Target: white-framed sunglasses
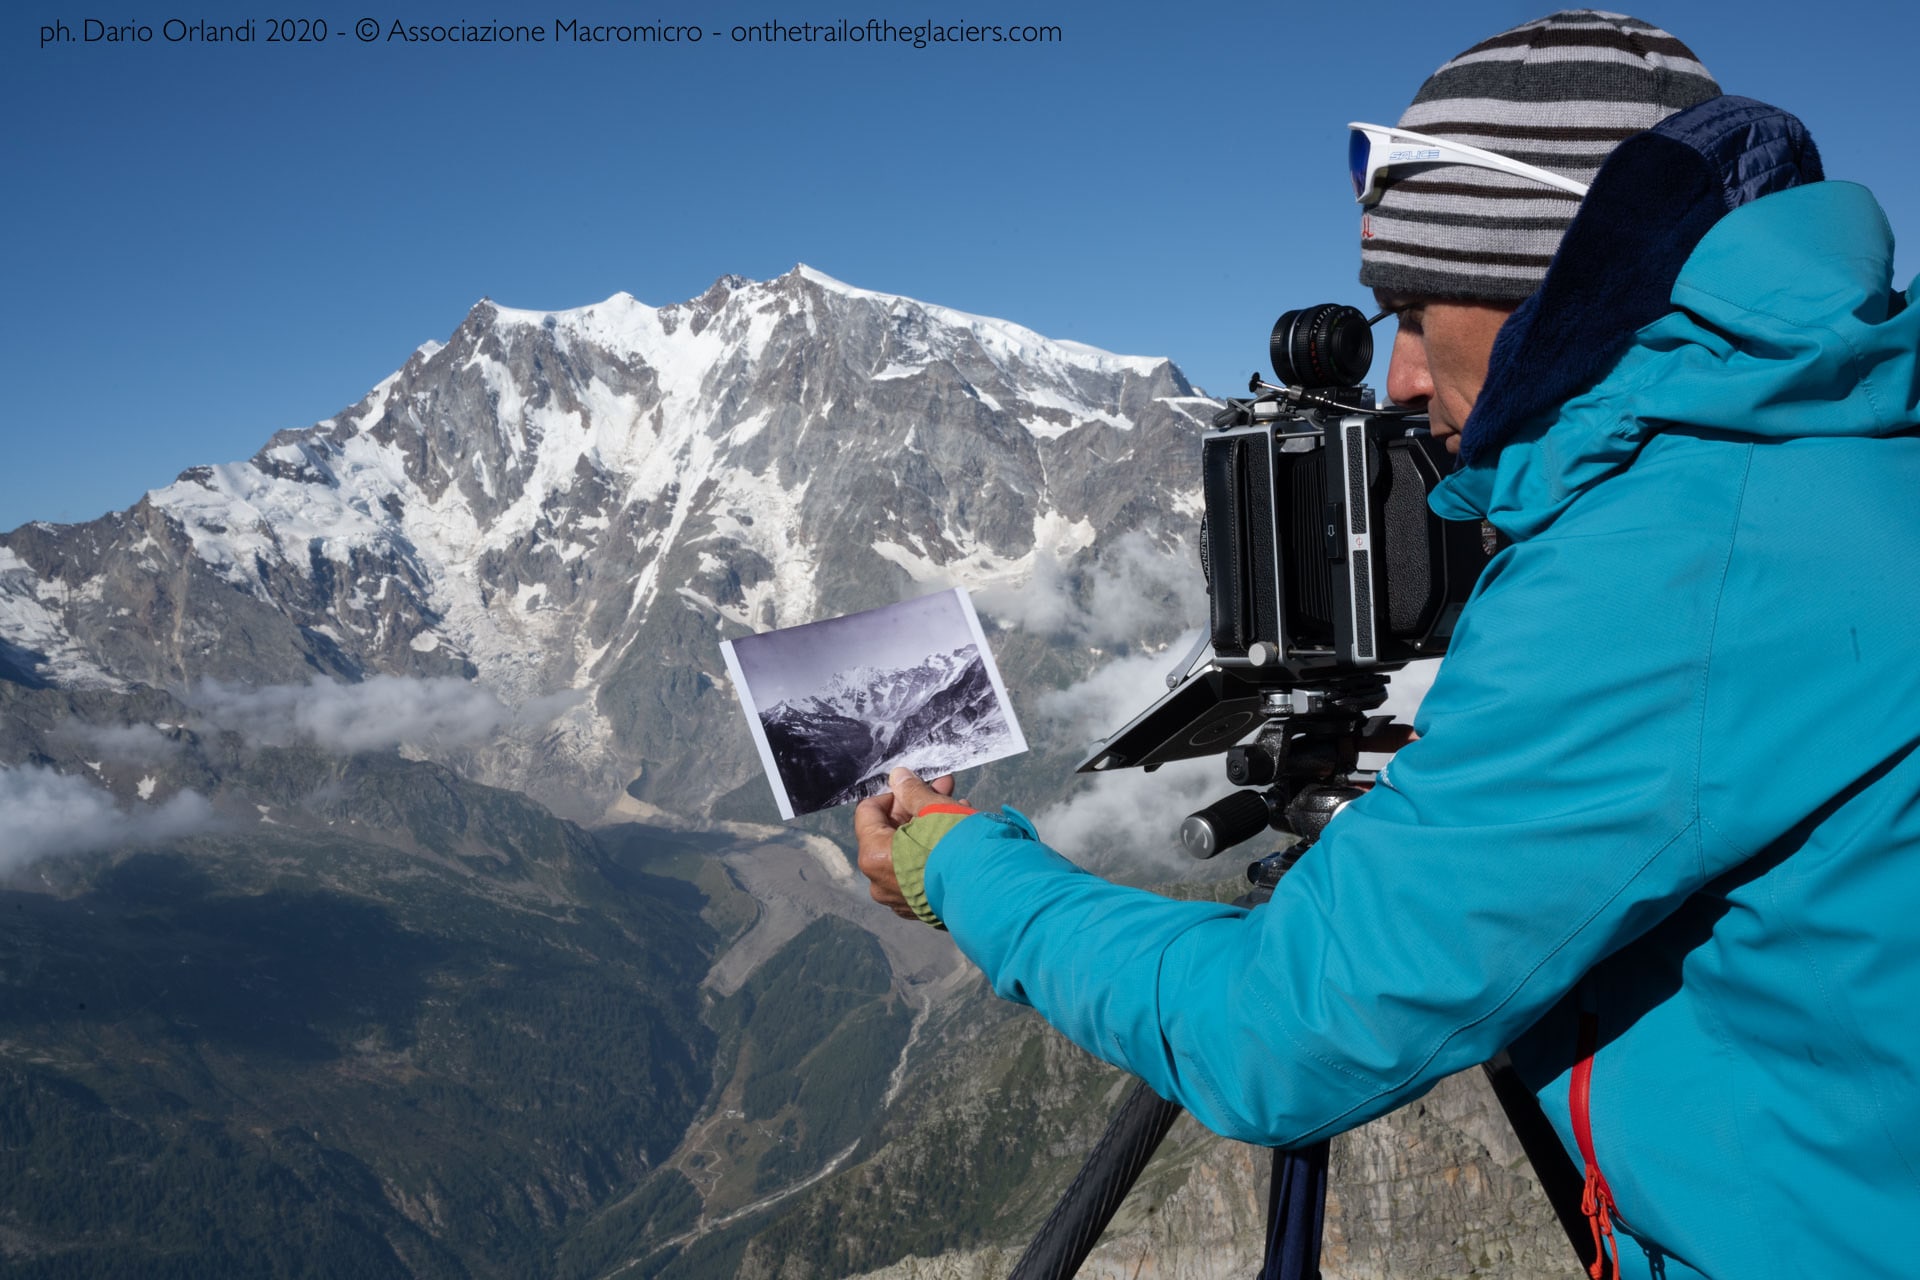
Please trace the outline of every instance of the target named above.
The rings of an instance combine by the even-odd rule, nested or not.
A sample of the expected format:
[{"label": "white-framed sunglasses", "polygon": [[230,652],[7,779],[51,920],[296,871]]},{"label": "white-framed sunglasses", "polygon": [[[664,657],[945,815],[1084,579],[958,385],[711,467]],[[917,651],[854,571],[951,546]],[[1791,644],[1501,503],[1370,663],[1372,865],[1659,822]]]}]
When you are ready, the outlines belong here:
[{"label": "white-framed sunglasses", "polygon": [[1488,169],[1533,180],[1584,199],[1589,187],[1555,172],[1476,147],[1399,128],[1356,122],[1350,124],[1349,165],[1357,202],[1367,208],[1380,201],[1388,182],[1388,170],[1403,166],[1453,164]]}]

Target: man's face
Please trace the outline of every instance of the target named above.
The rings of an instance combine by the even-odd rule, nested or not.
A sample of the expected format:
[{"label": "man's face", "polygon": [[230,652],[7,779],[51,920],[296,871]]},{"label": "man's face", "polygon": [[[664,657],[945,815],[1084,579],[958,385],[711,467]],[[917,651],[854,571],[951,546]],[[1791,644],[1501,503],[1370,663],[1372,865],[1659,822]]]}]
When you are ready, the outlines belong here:
[{"label": "man's face", "polygon": [[1375,290],[1379,308],[1396,312],[1398,323],[1386,384],[1387,397],[1396,404],[1424,407],[1429,415],[1431,432],[1454,455],[1460,451],[1460,432],[1485,382],[1494,338],[1513,309],[1513,305],[1392,294]]}]

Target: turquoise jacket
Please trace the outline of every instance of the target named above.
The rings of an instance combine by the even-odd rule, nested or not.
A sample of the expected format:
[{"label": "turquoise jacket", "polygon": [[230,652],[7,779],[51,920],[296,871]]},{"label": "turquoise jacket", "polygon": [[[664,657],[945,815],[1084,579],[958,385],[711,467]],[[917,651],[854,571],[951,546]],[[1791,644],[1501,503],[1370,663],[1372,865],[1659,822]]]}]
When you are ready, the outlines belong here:
[{"label": "turquoise jacket", "polygon": [[966,818],[926,863],[926,898],[1001,996],[1030,1004],[1083,1048],[1136,1074],[1219,1133],[1270,1146],[1307,1143],[1383,1114],[1508,1046],[1572,1153],[1568,1083],[1583,1010],[1599,1018],[1590,1108],[1597,1159],[1617,1202],[1625,1273],[1730,1277],[1899,1275],[1920,1264],[1920,688],[1920,307],[1891,289],[1892,233],[1866,189],[1829,181],[1768,195],[1725,214],[1685,259],[1666,316],[1638,330],[1610,374],[1442,485],[1434,504],[1450,516],[1485,515],[1515,540],[1484,572],[1407,746],[1258,911],[1166,900],[1077,871],[1013,812]]}]

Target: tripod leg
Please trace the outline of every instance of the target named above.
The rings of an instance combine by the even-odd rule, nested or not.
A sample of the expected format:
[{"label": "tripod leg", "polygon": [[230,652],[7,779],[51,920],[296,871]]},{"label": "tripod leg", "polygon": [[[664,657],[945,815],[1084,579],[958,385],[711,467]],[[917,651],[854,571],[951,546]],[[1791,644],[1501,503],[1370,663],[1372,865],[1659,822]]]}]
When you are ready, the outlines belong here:
[{"label": "tripod leg", "polygon": [[1159,1097],[1143,1082],[1124,1101],[1065,1194],[1010,1273],[1010,1280],[1066,1280],[1075,1275],[1180,1113],[1182,1108]]},{"label": "tripod leg", "polygon": [[1266,1257],[1260,1280],[1318,1280],[1328,1176],[1329,1142],[1322,1141],[1296,1151],[1275,1150],[1269,1196]]}]

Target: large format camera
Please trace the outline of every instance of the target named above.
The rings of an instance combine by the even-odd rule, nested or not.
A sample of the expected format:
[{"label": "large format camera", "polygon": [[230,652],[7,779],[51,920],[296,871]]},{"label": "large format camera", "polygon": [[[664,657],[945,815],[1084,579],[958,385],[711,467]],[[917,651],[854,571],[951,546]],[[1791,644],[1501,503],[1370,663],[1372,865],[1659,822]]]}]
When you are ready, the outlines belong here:
[{"label": "large format camera", "polygon": [[1351,777],[1372,710],[1385,699],[1385,676],[1411,660],[1444,654],[1460,610],[1495,546],[1487,525],[1443,520],[1428,509],[1428,495],[1450,469],[1452,458],[1429,434],[1426,417],[1375,405],[1364,380],[1373,355],[1370,320],[1354,307],[1326,304],[1285,313],[1274,327],[1269,345],[1279,386],[1253,375],[1249,399],[1229,399],[1202,441],[1205,516],[1200,550],[1210,598],[1209,628],[1168,680],[1170,692],[1093,751],[1078,768],[1099,771],[1225,753],[1229,781],[1245,789],[1188,818],[1180,834],[1190,853],[1204,858],[1270,827],[1294,831],[1308,841],[1358,788]]}]

